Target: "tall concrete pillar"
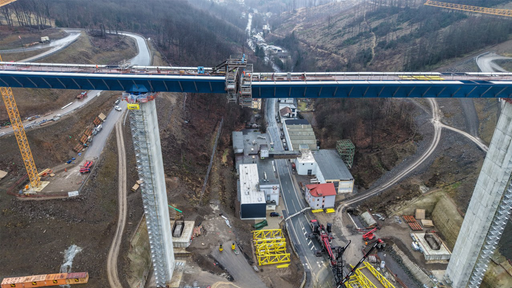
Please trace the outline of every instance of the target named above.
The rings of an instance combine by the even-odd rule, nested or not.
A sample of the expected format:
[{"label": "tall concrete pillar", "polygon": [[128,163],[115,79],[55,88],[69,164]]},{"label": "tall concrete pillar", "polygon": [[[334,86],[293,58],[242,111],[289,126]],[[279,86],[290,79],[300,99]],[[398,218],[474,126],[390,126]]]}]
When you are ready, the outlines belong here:
[{"label": "tall concrete pillar", "polygon": [[136,158],[139,177],[143,182],[141,185],[142,196],[149,237],[154,274],[157,287],[165,287],[170,282],[175,266],[171,229],[169,215],[164,172],[155,101],[150,101],[146,103],[140,103],[140,110],[131,110],[130,115],[130,123]]},{"label": "tall concrete pillar", "polygon": [[490,257],[496,248],[506,223],[512,203],[512,188],[507,186],[510,180],[512,168],[512,104],[506,103],[503,108],[477,182],[448,266],[445,275],[447,281],[454,287],[460,288],[465,287],[479,287],[488,264]]}]

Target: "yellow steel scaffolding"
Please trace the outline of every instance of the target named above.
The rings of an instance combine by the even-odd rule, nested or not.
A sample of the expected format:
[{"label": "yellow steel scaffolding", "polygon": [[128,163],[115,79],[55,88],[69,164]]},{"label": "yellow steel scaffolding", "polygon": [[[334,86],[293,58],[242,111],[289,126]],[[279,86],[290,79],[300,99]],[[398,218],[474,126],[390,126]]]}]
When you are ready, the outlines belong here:
[{"label": "yellow steel scaffolding", "polygon": [[377,286],[368,279],[361,270],[368,269],[370,272],[380,283],[383,287],[388,288],[395,288],[380,272],[375,269],[372,265],[365,261],[362,267],[358,268],[355,272],[346,283],[347,288],[377,288]]},{"label": "yellow steel scaffolding", "polygon": [[286,240],[283,234],[281,229],[269,229],[265,230],[257,230],[253,231],[253,239],[255,251],[256,256],[258,261],[258,265],[266,265],[283,263],[290,262],[290,254],[286,252]]},{"label": "yellow steel scaffolding", "polygon": [[263,239],[274,238],[284,238],[282,233],[281,229],[268,229],[264,230],[258,230],[252,231],[253,235],[253,240]]}]

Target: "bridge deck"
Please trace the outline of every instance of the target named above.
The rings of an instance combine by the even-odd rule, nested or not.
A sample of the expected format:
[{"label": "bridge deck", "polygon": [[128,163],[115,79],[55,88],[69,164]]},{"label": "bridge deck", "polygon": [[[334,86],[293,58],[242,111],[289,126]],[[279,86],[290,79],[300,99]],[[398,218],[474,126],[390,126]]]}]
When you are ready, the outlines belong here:
[{"label": "bridge deck", "polygon": [[[512,94],[512,73],[450,73],[428,72],[307,72],[293,73],[252,73],[252,97],[257,98],[287,98],[376,97],[406,97],[501,98],[510,98]],[[123,67],[108,65],[34,63],[0,62],[0,86],[7,87],[69,89],[82,89],[130,91],[143,87],[149,91],[158,92],[221,93],[225,93],[225,77],[223,73],[212,73],[212,68],[204,68],[205,73],[198,73],[197,67],[140,66]]]}]

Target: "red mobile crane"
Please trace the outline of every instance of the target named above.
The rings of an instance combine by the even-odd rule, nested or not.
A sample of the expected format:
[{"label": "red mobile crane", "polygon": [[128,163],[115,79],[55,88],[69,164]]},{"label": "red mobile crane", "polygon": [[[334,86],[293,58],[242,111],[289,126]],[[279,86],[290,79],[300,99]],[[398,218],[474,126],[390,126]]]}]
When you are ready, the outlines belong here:
[{"label": "red mobile crane", "polygon": [[[335,238],[331,235],[332,229],[332,224],[327,222],[327,226],[320,224],[318,220],[314,219],[310,221],[310,226],[312,231],[309,235],[310,239],[316,238],[322,247],[322,250],[316,251],[316,256],[321,257],[325,253],[329,259],[329,263],[334,275],[336,288],[340,288],[345,287],[345,282],[353,275],[356,270],[376,248],[381,248],[386,246],[382,239],[377,239],[373,245],[369,250],[350,272],[345,277],[344,274],[342,256],[352,241],[349,241],[344,247],[340,246],[331,246],[332,239]],[[377,228],[365,234],[365,236],[370,233],[373,235],[372,240],[375,236],[373,233]]]},{"label": "red mobile crane", "polygon": [[316,256],[321,257],[325,252],[329,259],[329,263],[334,275],[336,284],[340,282],[343,278],[343,265],[342,256],[344,252],[350,244],[350,240],[347,245],[343,247],[339,246],[331,247],[331,241],[335,238],[331,235],[332,229],[332,224],[328,222],[326,228],[324,225],[320,224],[318,220],[314,219],[310,221],[310,225],[312,232],[309,236],[310,239],[316,238],[322,247],[322,250],[316,251]]},{"label": "red mobile crane", "polygon": [[376,236],[372,233],[375,232],[377,229],[377,227],[374,228],[363,235],[362,237],[364,241],[371,240]]}]

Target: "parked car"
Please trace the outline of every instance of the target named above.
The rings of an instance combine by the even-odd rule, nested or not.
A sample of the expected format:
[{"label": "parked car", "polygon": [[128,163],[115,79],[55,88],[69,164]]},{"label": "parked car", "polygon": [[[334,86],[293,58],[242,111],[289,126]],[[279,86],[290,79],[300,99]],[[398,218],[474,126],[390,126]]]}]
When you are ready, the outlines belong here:
[{"label": "parked car", "polygon": [[279,217],[280,216],[278,212],[271,212],[270,215],[270,217]]},{"label": "parked car", "polygon": [[115,110],[118,111],[122,111],[122,108],[118,106],[115,106]]},{"label": "parked car", "polygon": [[120,99],[117,99],[114,104],[117,105],[120,103]]}]

